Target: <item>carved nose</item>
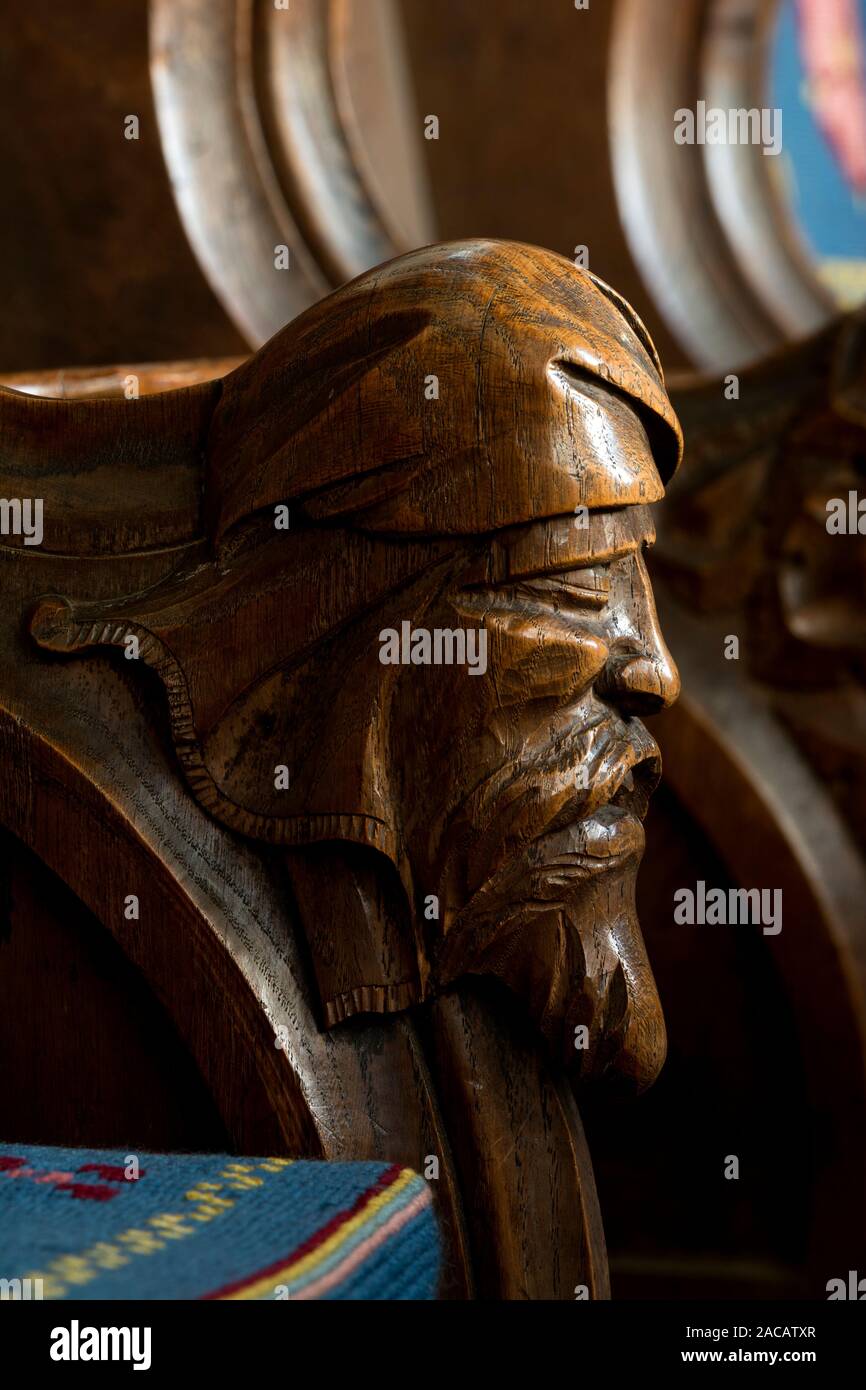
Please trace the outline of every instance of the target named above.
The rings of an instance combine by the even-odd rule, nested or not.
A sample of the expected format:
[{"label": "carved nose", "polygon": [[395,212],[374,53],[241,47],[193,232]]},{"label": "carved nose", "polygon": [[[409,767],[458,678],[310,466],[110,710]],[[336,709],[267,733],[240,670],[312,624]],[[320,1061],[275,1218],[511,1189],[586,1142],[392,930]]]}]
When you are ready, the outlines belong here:
[{"label": "carved nose", "polygon": [[660,642],[653,653],[628,653],[612,654],[605,672],[604,685],[609,697],[622,711],[639,715],[657,713],[673,704],[680,694],[680,677],[672,657],[664,644]]}]

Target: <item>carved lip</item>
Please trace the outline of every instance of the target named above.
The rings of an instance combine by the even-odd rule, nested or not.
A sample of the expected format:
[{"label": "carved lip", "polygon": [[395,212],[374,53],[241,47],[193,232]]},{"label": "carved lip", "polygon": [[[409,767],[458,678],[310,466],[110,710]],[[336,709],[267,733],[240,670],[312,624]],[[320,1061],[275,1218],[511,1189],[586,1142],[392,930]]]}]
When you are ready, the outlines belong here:
[{"label": "carved lip", "polygon": [[659,782],[661,773],[661,754],[655,741],[644,729],[644,739],[640,748],[635,750],[637,757],[621,770],[616,786],[606,806],[624,810],[641,821],[645,818],[652,794]]},{"label": "carved lip", "polygon": [[652,793],[660,779],[661,761],[659,747],[641,724],[633,723],[634,740],[621,740],[615,754],[605,756],[603,769],[592,784],[587,799],[580,801],[573,799],[559,811],[539,838],[555,848],[555,861],[563,866],[570,862],[586,868],[601,868],[642,853],[645,845],[643,822]]},{"label": "carved lip", "polygon": [[[655,740],[639,720],[633,718],[624,723],[609,719],[601,720],[584,733],[596,733],[594,756],[595,767],[586,791],[576,787],[575,794],[562,806],[547,828],[554,829],[571,821],[589,819],[608,806],[623,808],[641,820],[645,817],[651,796],[661,777],[661,752]],[[582,765],[582,759],[575,763],[576,774]]]},{"label": "carved lip", "polygon": [[577,824],[577,830],[583,832],[584,843],[583,852],[588,858],[608,863],[613,859],[619,859],[631,854],[642,853],[645,845],[645,835],[641,818],[612,801],[603,807],[593,816]]},{"label": "carved lip", "polygon": [[586,830],[585,854],[590,858],[607,862],[643,852],[645,845],[645,834],[643,825],[652,793],[660,778],[661,765],[659,747],[644,729],[639,746],[629,745],[629,752],[615,775],[615,784],[606,802],[591,813],[582,823]]},{"label": "carved lip", "polygon": [[607,804],[591,817],[577,820],[557,831],[547,833],[536,842],[541,867],[549,874],[551,870],[559,877],[577,873],[581,874],[606,872],[632,858],[641,856],[645,843],[644,829],[639,817],[619,807]]}]

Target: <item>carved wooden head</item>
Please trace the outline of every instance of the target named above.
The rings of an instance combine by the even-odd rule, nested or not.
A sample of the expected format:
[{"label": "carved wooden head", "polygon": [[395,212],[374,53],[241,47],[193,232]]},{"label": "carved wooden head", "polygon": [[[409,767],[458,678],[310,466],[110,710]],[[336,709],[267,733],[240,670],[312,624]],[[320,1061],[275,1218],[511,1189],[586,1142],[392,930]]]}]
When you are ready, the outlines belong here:
[{"label": "carved wooden head", "polygon": [[302,315],[225,382],[207,432],[204,504],[208,539],[165,584],[109,606],[45,599],[33,620],[36,639],[57,651],[137,637],[141,657],[160,673],[169,695],[175,745],[193,792],[214,815],[248,836],[283,845],[328,1024],[360,1011],[404,1008],[470,973],[497,975],[521,996],[555,1051],[587,1075],[616,1071],[641,1086],[654,1077],[664,1057],[664,1024],[634,910],[634,881],[644,844],[642,819],[659,773],[658,749],[639,719],[676,699],[679,679],[658,627],[643,552],[654,536],[650,510],[680,459],[681,437],[648,334],[630,308],[604,284],[552,253],[508,243],[470,242],[428,248],[369,272]]}]

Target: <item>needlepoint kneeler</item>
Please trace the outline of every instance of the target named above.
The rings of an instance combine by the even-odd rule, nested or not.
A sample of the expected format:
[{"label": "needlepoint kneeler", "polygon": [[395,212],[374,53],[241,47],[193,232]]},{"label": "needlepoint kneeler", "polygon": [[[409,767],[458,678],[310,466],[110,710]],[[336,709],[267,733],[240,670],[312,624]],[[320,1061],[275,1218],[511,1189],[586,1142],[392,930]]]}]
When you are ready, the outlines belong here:
[{"label": "needlepoint kneeler", "polygon": [[210,1155],[131,1153],[12,1144],[0,1146],[0,1286],[4,1297],[59,1299],[332,1299],[433,1299],[436,1295],[441,1253],[430,1184],[410,1170],[378,1162],[335,1163]]}]

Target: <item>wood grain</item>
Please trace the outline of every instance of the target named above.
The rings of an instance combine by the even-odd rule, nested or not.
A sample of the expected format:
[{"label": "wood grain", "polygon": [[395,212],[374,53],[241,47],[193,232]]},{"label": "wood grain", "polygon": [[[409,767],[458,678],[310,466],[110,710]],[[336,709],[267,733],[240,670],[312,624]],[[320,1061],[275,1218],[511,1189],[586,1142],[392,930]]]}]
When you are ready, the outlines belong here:
[{"label": "wood grain", "polygon": [[[633,1093],[652,1082],[665,1056],[664,1023],[634,908],[634,880],[644,843],[641,823],[659,770],[656,746],[639,719],[674,701],[680,684],[657,621],[643,553],[653,536],[650,510],[679,461],[681,437],[646,328],[613,290],[554,254],[511,243],[467,242],[427,248],[377,268],[308,310],[247,362],[217,382],[180,367],[190,385],[129,401],[112,395],[57,400],[0,390],[0,441],[8,488],[39,487],[45,497],[45,544],[3,546],[9,663],[0,728],[8,768],[0,817],[112,933],[155,992],[210,1090],[225,1129],[240,1151],[387,1158],[432,1171],[448,1246],[446,1295],[528,1298],[606,1297],[605,1254],[592,1170],[571,1088],[577,1082]],[[445,663],[382,662],[382,631],[407,624],[465,641]],[[116,485],[109,496],[99,484],[110,459]],[[129,893],[139,899],[138,919],[123,916]]]}]

